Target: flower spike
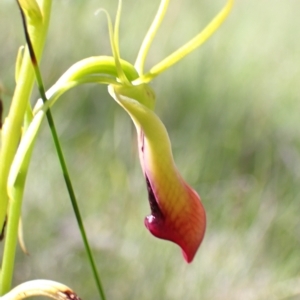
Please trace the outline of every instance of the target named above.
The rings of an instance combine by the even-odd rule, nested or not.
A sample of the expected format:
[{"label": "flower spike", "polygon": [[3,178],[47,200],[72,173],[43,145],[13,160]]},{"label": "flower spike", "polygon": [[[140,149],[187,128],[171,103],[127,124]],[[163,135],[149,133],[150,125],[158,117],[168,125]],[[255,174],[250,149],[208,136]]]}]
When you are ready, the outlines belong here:
[{"label": "flower spike", "polygon": [[127,112],[133,121],[137,130],[140,161],[147,185],[149,202],[152,214],[146,217],[144,223],[148,230],[156,237],[174,242],[181,247],[184,258],[189,263],[192,261],[203,239],[206,226],[206,217],[204,208],[197,193],[185,182],[179,173],[174,163],[168,134],[163,124],[153,111],[155,99],[154,93],[147,84],[133,87],[128,87],[113,85],[109,85],[109,93]]}]

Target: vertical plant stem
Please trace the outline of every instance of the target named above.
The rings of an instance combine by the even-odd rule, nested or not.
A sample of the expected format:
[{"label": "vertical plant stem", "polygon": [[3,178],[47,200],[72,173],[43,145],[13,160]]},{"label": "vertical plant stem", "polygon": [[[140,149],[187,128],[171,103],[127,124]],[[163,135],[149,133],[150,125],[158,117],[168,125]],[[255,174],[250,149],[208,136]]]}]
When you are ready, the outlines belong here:
[{"label": "vertical plant stem", "polygon": [[17,243],[17,238],[18,228],[21,211],[24,188],[28,168],[32,151],[29,151],[26,156],[22,165],[22,169],[20,170],[20,174],[17,179],[16,183],[11,193],[13,199],[10,203],[8,212],[9,218],[8,217],[7,233],[4,250],[2,268],[0,276],[0,296],[6,293],[10,290],[14,267],[15,255]]},{"label": "vertical plant stem", "polygon": [[[56,132],[54,135],[55,127],[54,130],[51,129],[54,141],[56,145],[57,152],[62,169],[64,178],[69,194],[73,208],[77,221],[79,228],[88,257],[96,283],[97,288],[100,296],[102,300],[106,299],[101,281],[97,271],[96,265],[89,244],[80,212],[76,199],[74,191],[70,178],[64,158],[61,148],[59,144],[58,138]],[[48,119],[48,113],[47,116]],[[50,122],[49,125],[50,127]]]},{"label": "vertical plant stem", "polygon": [[[52,114],[49,108],[46,112],[47,121],[49,125],[54,142],[57,153],[67,188],[79,228],[88,257],[96,283],[97,288],[101,299],[105,300],[104,290],[101,283],[93,257],[91,249],[89,245],[85,229],[83,223],[73,187],[62,150],[59,140],[57,132],[52,115]],[[28,47],[38,86],[41,97],[44,103],[48,102],[47,101],[45,90],[41,74],[38,65],[34,50],[27,28],[26,19],[23,11],[20,5],[20,9],[23,23],[24,31]]]},{"label": "vertical plant stem", "polygon": [[[31,94],[34,81],[34,74],[29,55],[28,50],[26,48],[22,61],[20,71],[18,75],[16,86],[7,118],[6,119],[2,129],[2,146],[0,154],[0,225],[1,229],[4,222],[7,210],[8,200],[7,189],[6,185],[10,167],[14,157],[21,135],[21,129],[27,104]],[[43,13],[43,22],[41,26],[37,26],[36,28],[32,27],[32,42],[36,50],[37,59],[40,59],[46,36],[50,17],[51,5],[52,0],[45,0],[40,4],[41,10]]]},{"label": "vertical plant stem", "polygon": [[2,227],[7,211],[8,200],[7,189],[7,180],[11,164],[13,160],[21,135],[21,128],[28,100],[30,96],[34,80],[34,76],[29,56],[27,51],[25,51],[19,78],[14,94],[8,115],[3,126],[2,133],[2,147],[0,155],[0,227]]},{"label": "vertical plant stem", "polygon": [[[30,57],[26,48],[21,64],[20,70],[17,79],[17,83],[9,112],[2,129],[2,146],[0,156],[0,227],[2,228],[7,212],[9,198],[7,192],[7,181],[10,168],[12,162],[21,137],[21,129],[25,113],[29,100],[31,94],[34,81],[34,75]],[[10,199],[7,226],[7,235],[5,241],[2,265],[0,276],[0,296],[10,290],[13,273],[19,221],[21,209],[23,192],[30,155],[27,156],[28,162],[27,166],[25,161],[23,165],[24,169],[20,173],[15,189],[11,194],[12,198]],[[43,14],[43,18],[42,22],[31,28],[34,46],[37,52],[37,58],[41,57],[49,22],[51,9],[51,0],[39,1],[39,6]]]}]

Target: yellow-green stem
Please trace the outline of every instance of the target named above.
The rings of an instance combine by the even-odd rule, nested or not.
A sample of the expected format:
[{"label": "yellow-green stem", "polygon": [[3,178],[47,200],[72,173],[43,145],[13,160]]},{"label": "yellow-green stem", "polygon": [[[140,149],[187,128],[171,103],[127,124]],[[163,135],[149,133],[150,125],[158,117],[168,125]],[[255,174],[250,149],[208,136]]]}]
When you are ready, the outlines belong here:
[{"label": "yellow-green stem", "polygon": [[25,158],[16,183],[14,189],[10,192],[13,199],[9,204],[9,208],[8,212],[9,216],[8,220],[4,251],[3,255],[3,259],[2,268],[0,276],[0,295],[3,295],[8,292],[11,288],[11,283],[13,275],[15,255],[16,248],[17,244],[17,240],[18,228],[21,211],[22,201],[27,172],[30,160],[32,149],[27,153],[26,158]]},{"label": "yellow-green stem", "polygon": [[[7,189],[7,182],[9,171],[21,137],[22,125],[34,82],[34,75],[28,51],[26,48],[17,79],[16,86],[9,112],[4,124],[2,132],[2,147],[0,155],[0,227],[2,228],[6,214],[8,213],[7,234],[6,234],[2,267],[0,275],[0,296],[10,290],[13,272],[15,252],[18,230],[18,225],[21,209],[23,192],[29,160],[30,153],[27,157],[28,161],[24,162],[22,170],[24,174],[20,174],[18,181],[12,195],[14,200],[10,199],[10,204]],[[39,2],[43,17],[42,22],[33,23],[31,27],[31,32],[32,40],[38,59],[41,57],[49,22],[51,7],[51,0],[40,1]],[[9,203],[9,212],[7,210]]]},{"label": "yellow-green stem", "polygon": [[8,116],[5,121],[2,132],[2,147],[0,155],[0,227],[2,226],[7,212],[8,199],[7,190],[7,180],[11,164],[13,160],[21,135],[21,129],[27,104],[32,88],[34,80],[34,76],[30,60],[27,51],[26,52],[23,59],[22,67],[20,71],[19,78],[14,94]]},{"label": "yellow-green stem", "polygon": [[[2,147],[0,155],[0,228],[4,221],[7,209],[8,199],[6,185],[10,167],[14,157],[21,135],[21,129],[28,101],[30,97],[34,81],[34,74],[29,55],[28,50],[26,48],[18,76],[18,82],[17,82],[9,112],[2,130]],[[44,44],[49,21],[51,5],[52,0],[48,0],[42,2],[41,7],[44,17],[42,26],[37,26],[36,28],[32,28],[32,40],[38,58],[40,58]]]}]

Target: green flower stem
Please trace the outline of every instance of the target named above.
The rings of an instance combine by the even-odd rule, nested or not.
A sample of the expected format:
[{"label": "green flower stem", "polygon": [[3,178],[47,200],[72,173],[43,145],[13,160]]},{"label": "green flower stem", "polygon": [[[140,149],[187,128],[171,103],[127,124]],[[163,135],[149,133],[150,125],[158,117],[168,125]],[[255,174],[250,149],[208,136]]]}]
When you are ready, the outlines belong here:
[{"label": "green flower stem", "polygon": [[[46,112],[47,120],[49,125],[54,142],[57,153],[62,170],[65,181],[69,195],[77,221],[83,241],[88,257],[100,296],[104,300],[105,300],[104,290],[101,283],[94,260],[89,244],[86,233],[83,223],[75,194],[66,163],[59,140],[57,132],[52,115],[52,114],[49,108]],[[32,62],[39,91],[44,104],[48,102],[47,101],[44,86],[42,78],[36,58],[33,46],[31,42],[28,30],[25,16],[21,6],[20,7],[25,35]],[[19,183],[17,181],[14,186]],[[32,150],[33,147],[29,148]],[[25,156],[28,157],[28,155]],[[17,176],[20,177],[20,175]]]},{"label": "green flower stem", "polygon": [[[22,61],[19,73],[17,77],[17,81],[15,90],[10,108],[9,113],[3,126],[2,133],[2,147],[0,155],[0,227],[2,228],[7,211],[8,197],[6,187],[7,179],[9,172],[10,166],[13,160],[21,135],[21,129],[27,104],[31,94],[34,81],[34,75],[28,51],[26,48]],[[42,25],[31,28],[32,37],[32,41],[37,53],[37,57],[40,58],[44,44],[50,16],[51,0],[42,1],[41,8],[44,17]]]},{"label": "green flower stem", "polygon": [[11,199],[8,212],[9,215],[7,227],[7,232],[5,242],[5,246],[3,256],[3,260],[1,273],[0,278],[0,294],[2,295],[6,293],[10,290],[14,267],[15,253],[17,244],[17,240],[18,228],[21,212],[22,202],[23,195],[27,172],[29,164],[32,151],[32,147],[24,159],[17,179],[13,188],[10,192]]},{"label": "green flower stem", "polygon": [[[0,293],[3,294],[10,289],[10,285],[11,279],[13,275],[13,270],[17,240],[17,235],[21,211],[22,202],[24,189],[28,167],[29,165],[33,147],[31,147],[25,156],[23,160],[13,187],[9,191],[9,198],[13,199],[10,203],[8,213],[10,217],[7,228],[7,236],[4,249],[2,271],[1,276],[4,276],[1,279],[1,288]],[[29,102],[28,102],[24,120],[24,132],[26,132],[33,118],[32,111]]]},{"label": "green flower stem", "polygon": [[[88,257],[96,283],[97,288],[101,299],[105,300],[106,299],[101,281],[97,271],[96,265],[91,251],[82,219],[75,194],[70,177],[65,160],[62,150],[54,123],[50,110],[47,110],[46,114],[49,126],[51,130],[52,135],[60,163],[67,188],[71,201],[76,218],[78,225]],[[43,90],[42,95],[44,99],[42,100],[46,101],[45,94]]]},{"label": "green flower stem", "polygon": [[22,67],[20,71],[19,78],[12,101],[8,117],[7,117],[3,126],[2,135],[2,147],[0,155],[0,225],[1,229],[7,212],[8,199],[6,186],[7,184],[7,179],[9,172],[21,135],[21,127],[24,119],[24,115],[31,92],[34,80],[34,76],[30,60],[26,50],[23,60]]},{"label": "green flower stem", "polygon": [[[16,74],[17,81],[15,90],[8,116],[5,121],[2,132],[2,147],[0,155],[0,227],[2,227],[7,212],[8,204],[8,200],[7,181],[11,165],[21,137],[21,129],[25,114],[29,101],[34,81],[34,75],[28,50],[26,48],[18,74]],[[0,277],[0,295],[2,295],[10,289],[13,272],[18,230],[18,226],[20,215],[22,202],[22,198],[30,156],[30,150],[27,156],[28,161],[25,160],[22,166],[22,172],[19,174],[15,188],[11,194],[8,216],[7,227],[7,234],[5,242],[2,266]],[[50,18],[51,4],[51,0],[39,1],[43,17],[42,22],[33,22],[30,28],[30,33],[32,37],[32,41],[36,51],[38,59],[41,57]]]},{"label": "green flower stem", "polygon": [[49,109],[46,114],[49,125],[57,152],[65,181],[70,198],[79,228],[88,257],[96,283],[98,291],[100,295],[101,299],[106,300],[103,287],[98,274],[96,266],[88,240],[80,212],[77,202],[75,194],[70,177],[65,160],[59,141],[57,133],[52,116]]}]

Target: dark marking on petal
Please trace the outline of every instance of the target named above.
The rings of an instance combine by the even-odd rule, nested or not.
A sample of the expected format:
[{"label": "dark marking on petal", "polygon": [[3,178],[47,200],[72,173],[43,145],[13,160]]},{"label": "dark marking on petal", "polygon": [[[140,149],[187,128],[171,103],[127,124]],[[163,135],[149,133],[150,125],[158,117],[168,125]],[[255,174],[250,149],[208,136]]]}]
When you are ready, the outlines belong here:
[{"label": "dark marking on petal", "polygon": [[147,187],[148,193],[148,198],[150,206],[151,212],[152,215],[156,218],[163,219],[164,217],[162,212],[155,197],[154,193],[148,178],[147,175],[145,176],[146,180]]},{"label": "dark marking on petal", "polygon": [[81,298],[77,296],[74,292],[70,290],[67,290],[62,293],[65,294],[67,298],[65,299],[72,300],[81,300]]},{"label": "dark marking on petal", "polygon": [[144,150],[144,134],[142,130],[140,134],[141,144],[141,151],[143,154]]},{"label": "dark marking on petal", "polygon": [[1,242],[4,238],[5,230],[7,222],[7,216],[6,216],[2,229],[1,233],[0,234],[0,240]]}]

